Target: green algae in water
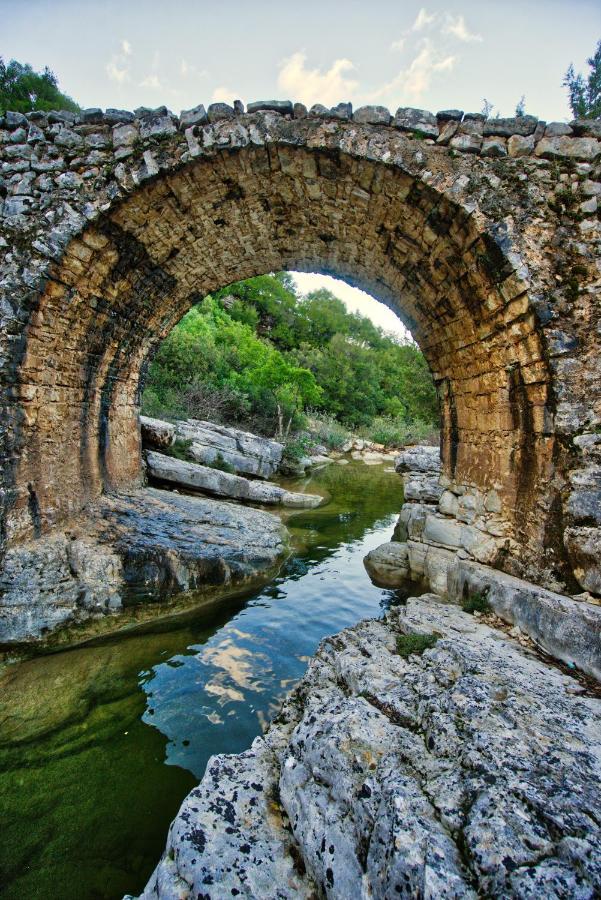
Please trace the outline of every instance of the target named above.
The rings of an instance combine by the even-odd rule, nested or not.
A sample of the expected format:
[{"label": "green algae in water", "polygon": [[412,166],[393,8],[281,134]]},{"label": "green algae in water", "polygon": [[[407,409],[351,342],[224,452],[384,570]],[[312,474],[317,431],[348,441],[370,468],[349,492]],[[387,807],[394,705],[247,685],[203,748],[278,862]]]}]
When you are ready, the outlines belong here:
[{"label": "green algae in water", "polygon": [[141,891],[164,850],[167,829],[185,795],[198,781],[211,754],[246,749],[303,671],[319,640],[366,615],[379,615],[383,606],[394,601],[395,594],[372,585],[362,567],[362,557],[370,548],[388,539],[402,502],[402,480],[382,467],[352,463],[346,467],[332,465],[301,483],[308,492],[327,492],[332,498],[327,505],[286,518],[296,550],[278,577],[265,588],[222,609],[161,631],[136,634],[42,657],[4,668],[0,675],[0,879],[2,900],[49,900],[110,900]]}]

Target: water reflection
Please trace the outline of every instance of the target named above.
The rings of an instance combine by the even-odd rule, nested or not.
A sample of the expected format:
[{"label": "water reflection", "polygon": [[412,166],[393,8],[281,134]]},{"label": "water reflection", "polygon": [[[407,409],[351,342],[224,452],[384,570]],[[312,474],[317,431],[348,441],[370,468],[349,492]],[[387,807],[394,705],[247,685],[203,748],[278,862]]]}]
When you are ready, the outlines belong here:
[{"label": "water reflection", "polygon": [[401,593],[371,584],[362,565],[363,555],[389,537],[402,500],[400,479],[380,466],[369,468],[356,462],[344,467],[333,465],[314,476],[304,489],[327,490],[332,499],[326,507],[300,513],[287,521],[297,549],[277,579],[260,592],[236,602],[208,620],[205,614],[171,630],[145,633],[26,662],[0,674],[0,738],[1,804],[0,881],[3,898],[111,898],[140,890],[163,848],[167,827],[184,795],[203,773],[210,754],[242,751],[264,729],[285,695],[303,673],[321,638],[403,599]]}]

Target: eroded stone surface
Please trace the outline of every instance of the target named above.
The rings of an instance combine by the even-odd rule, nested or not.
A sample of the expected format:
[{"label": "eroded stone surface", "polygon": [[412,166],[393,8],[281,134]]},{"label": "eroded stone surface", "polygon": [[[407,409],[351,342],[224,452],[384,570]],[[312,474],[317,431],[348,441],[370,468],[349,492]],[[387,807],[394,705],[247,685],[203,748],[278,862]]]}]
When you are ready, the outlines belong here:
[{"label": "eroded stone surface", "polygon": [[321,504],[324,498],[320,495],[288,491],[272,482],[255,481],[205,466],[181,460],[153,451],[147,451],[146,455],[148,474],[155,481],[168,482],[188,490],[192,489],[213,495],[246,502],[297,508],[313,508]]},{"label": "eroded stone surface", "polygon": [[[601,801],[601,713],[599,701],[577,695],[581,689],[572,679],[549,667],[509,638],[429,594],[391,612],[384,621],[366,621],[323,641],[305,676],[264,738],[255,739],[252,750],[238,757],[212,757],[201,785],[189,795],[170,831],[166,851],[142,897],[146,898],[257,896],[267,899],[310,896],[312,890],[329,898],[415,896],[459,898],[496,897],[594,898],[601,889],[599,805]],[[396,651],[399,636],[415,633],[437,633],[436,647],[404,660]]]},{"label": "eroded stone surface", "polygon": [[151,488],[100,498],[86,515],[73,522],[69,532],[57,531],[47,537],[8,550],[0,582],[0,646],[38,640],[60,626],[76,624],[122,611],[124,607],[135,603],[165,601],[182,593],[220,587],[232,589],[259,576],[271,574],[286,551],[286,534],[279,519],[267,513],[214,500],[188,497]]},{"label": "eroded stone surface", "polygon": [[176,434],[179,439],[193,441],[188,452],[198,463],[210,463],[215,461],[218,455],[235,469],[237,473],[264,478],[273,476],[280,465],[284,448],[282,443],[228,426],[220,425],[206,421],[190,419],[184,422],[179,420],[176,424]]}]

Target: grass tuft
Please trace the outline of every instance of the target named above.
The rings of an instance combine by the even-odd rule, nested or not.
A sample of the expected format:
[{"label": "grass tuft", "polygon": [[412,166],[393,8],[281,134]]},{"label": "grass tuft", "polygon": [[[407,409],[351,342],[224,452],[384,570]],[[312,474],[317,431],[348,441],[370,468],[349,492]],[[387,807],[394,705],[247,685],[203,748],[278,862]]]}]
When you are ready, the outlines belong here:
[{"label": "grass tuft", "polygon": [[415,633],[411,634],[398,635],[396,646],[397,652],[402,658],[408,659],[411,654],[420,655],[427,649],[433,648],[438,639],[438,635],[431,633]]}]

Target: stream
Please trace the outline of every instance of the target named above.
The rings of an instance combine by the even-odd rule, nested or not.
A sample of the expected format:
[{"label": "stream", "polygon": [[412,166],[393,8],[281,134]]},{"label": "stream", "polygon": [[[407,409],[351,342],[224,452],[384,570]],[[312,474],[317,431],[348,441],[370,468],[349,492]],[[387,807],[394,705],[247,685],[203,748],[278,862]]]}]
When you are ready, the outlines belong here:
[{"label": "stream", "polygon": [[404,599],[401,592],[373,586],[361,563],[366,552],[389,539],[402,503],[402,482],[389,465],[333,464],[298,482],[287,482],[287,488],[330,494],[328,504],[287,518],[294,551],[278,575],[263,589],[221,604],[217,615],[214,610],[79,647],[5,666],[0,673],[0,896],[5,900],[118,898],[141,891],[163,851],[168,827],[186,794],[200,779],[211,754],[241,752],[264,729],[285,695],[300,678],[321,639],[365,617],[380,615],[387,607]]}]

